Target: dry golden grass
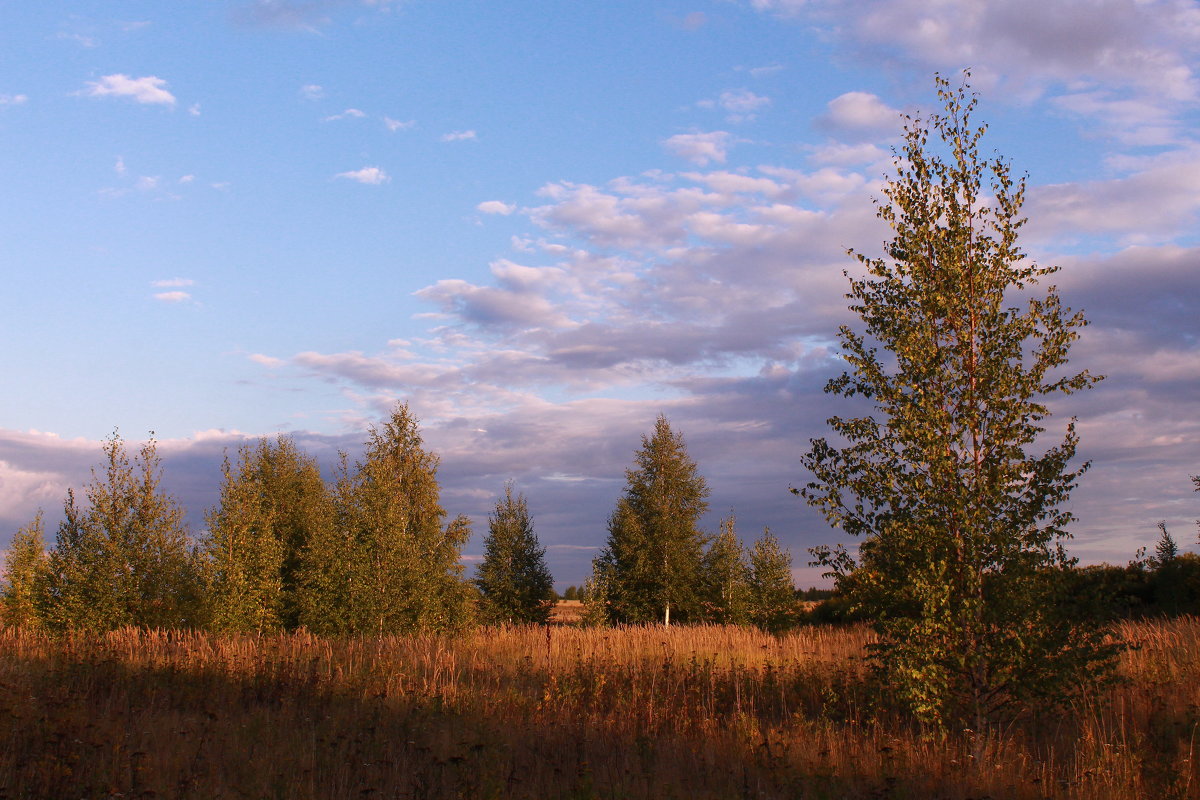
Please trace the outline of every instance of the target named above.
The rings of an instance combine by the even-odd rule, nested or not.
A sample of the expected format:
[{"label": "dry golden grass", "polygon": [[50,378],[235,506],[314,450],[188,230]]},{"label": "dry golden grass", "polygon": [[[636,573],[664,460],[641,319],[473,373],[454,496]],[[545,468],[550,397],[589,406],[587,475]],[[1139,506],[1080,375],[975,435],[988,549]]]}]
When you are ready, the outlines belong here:
[{"label": "dry golden grass", "polygon": [[1121,625],[1119,634],[1139,646],[1122,658],[1127,683],[1044,725],[1019,727],[982,737],[967,733],[938,738],[871,711],[872,699],[860,681],[866,628],[810,628],[778,639],[745,629],[716,627],[585,630],[565,627],[484,629],[468,636],[332,640],[301,634],[258,637],[127,630],[103,636],[50,637],[14,629],[0,632],[0,797],[14,798],[740,798],[1182,798],[1200,795],[1195,749],[1200,699],[1200,620]]},{"label": "dry golden grass", "polygon": [[560,625],[571,625],[579,623],[583,614],[584,607],[582,602],[574,600],[558,600],[551,612],[551,624]]}]

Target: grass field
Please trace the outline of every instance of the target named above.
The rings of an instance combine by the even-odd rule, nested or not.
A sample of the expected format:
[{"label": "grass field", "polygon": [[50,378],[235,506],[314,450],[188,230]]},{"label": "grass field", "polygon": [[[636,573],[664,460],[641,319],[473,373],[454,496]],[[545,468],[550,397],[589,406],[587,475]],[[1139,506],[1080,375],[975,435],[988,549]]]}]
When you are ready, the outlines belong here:
[{"label": "grass field", "polygon": [[878,712],[861,681],[865,628],[808,628],[778,639],[746,629],[714,627],[589,630],[570,627],[485,629],[467,636],[329,640],[302,634],[259,637],[136,631],[55,639],[9,628],[0,634],[0,798],[757,798],[1182,798],[1200,796],[1195,740],[1200,717],[1200,620],[1189,619],[1123,624],[1118,633],[1136,647],[1122,657],[1124,684],[1052,719],[987,734],[929,735]]}]

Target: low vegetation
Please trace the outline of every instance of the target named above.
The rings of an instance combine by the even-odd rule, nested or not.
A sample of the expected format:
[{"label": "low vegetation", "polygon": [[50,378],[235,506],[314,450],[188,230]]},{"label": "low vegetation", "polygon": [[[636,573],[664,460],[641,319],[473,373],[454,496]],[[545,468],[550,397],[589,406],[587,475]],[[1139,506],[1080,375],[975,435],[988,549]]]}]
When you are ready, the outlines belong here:
[{"label": "low vegetation", "polygon": [[1120,623],[1118,635],[1133,646],[1119,660],[1122,683],[1049,719],[1030,718],[985,735],[966,730],[933,732],[900,715],[864,681],[864,649],[873,635],[866,626],[807,628],[778,637],[735,626],[655,626],[602,629],[533,626],[490,628],[455,637],[319,638],[303,632],[265,635],[125,630],[57,636],[11,627],[0,634],[0,796],[72,798],[371,797],[438,798],[870,798],[1193,798],[1200,783],[1194,744],[1200,720],[1200,619]]}]

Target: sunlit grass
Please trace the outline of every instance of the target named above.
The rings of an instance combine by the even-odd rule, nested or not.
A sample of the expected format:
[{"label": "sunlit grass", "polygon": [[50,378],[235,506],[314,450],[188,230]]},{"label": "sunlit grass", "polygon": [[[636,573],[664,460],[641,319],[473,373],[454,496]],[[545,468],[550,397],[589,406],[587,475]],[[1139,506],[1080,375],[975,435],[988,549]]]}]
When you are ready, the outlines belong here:
[{"label": "sunlit grass", "polygon": [[996,732],[931,735],[883,712],[862,679],[867,628],[807,628],[779,639],[743,628],[717,626],[599,630],[564,627],[483,629],[468,636],[330,640],[299,634],[261,637],[127,630],[103,636],[50,637],[11,629],[0,637],[0,789],[5,797],[98,797],[725,798],[734,797],[1089,798],[1192,797],[1198,793],[1194,736],[1200,719],[1200,620],[1124,623],[1117,633],[1137,647],[1122,656],[1123,684],[1065,714]]}]

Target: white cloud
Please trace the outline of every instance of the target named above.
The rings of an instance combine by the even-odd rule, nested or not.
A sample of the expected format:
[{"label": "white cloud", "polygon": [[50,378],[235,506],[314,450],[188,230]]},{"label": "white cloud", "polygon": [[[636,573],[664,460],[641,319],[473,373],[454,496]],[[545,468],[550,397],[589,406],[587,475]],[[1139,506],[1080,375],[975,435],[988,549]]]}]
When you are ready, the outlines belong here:
[{"label": "white cloud", "polygon": [[188,114],[192,116],[200,116],[201,112],[201,107],[200,103],[193,103],[188,109]]},{"label": "white cloud", "polygon": [[390,178],[385,171],[377,167],[365,167],[358,170],[339,173],[334,178],[342,178],[370,185],[378,185],[389,182]]},{"label": "white cloud", "polygon": [[127,168],[123,156],[118,156],[114,165],[114,170],[117,174],[122,176],[126,174]]},{"label": "white cloud", "polygon": [[178,180],[178,184],[188,184],[193,182],[196,177],[192,174],[187,174],[182,176]]},{"label": "white cloud", "polygon": [[751,0],[751,4],[756,10],[774,12],[784,15],[793,15],[810,6],[809,0]]},{"label": "white cloud", "polygon": [[875,94],[853,90],[829,101],[825,114],[817,120],[817,126],[836,136],[858,139],[886,138],[898,134],[902,129],[901,111],[890,107]]},{"label": "white cloud", "polygon": [[315,84],[306,84],[301,87],[300,92],[301,96],[307,100],[313,101],[321,99],[325,96],[325,92],[322,86]]},{"label": "white cloud", "polygon": [[721,93],[716,100],[701,101],[698,105],[707,108],[719,108],[727,112],[727,119],[731,122],[738,123],[751,121],[755,119],[757,111],[771,104],[770,98],[758,95],[751,91],[744,89],[728,90]]},{"label": "white cloud", "polygon": [[177,303],[191,299],[191,295],[186,291],[173,291],[158,293],[154,294],[154,299],[162,302]]},{"label": "white cloud", "polygon": [[61,40],[73,41],[77,43],[81,46],[90,49],[97,47],[100,41],[97,38],[77,33],[59,32],[56,37]]},{"label": "white cloud", "polygon": [[248,360],[261,365],[273,369],[283,366],[286,362],[281,359],[257,353],[248,356]]},{"label": "white cloud", "polygon": [[1180,123],[1172,107],[1147,97],[1122,97],[1110,91],[1095,90],[1068,93],[1050,100],[1055,106],[1076,115],[1096,120],[1100,126],[1121,143],[1136,146],[1160,146],[1180,143],[1185,137],[1181,136]]},{"label": "white cloud", "polygon": [[473,140],[478,138],[475,130],[466,130],[464,131],[455,131],[445,134],[440,137],[440,141],[447,142]]},{"label": "white cloud", "polygon": [[515,205],[508,204],[495,200],[481,202],[476,206],[477,210],[485,214],[500,215],[509,215],[516,209]]},{"label": "white cloud", "polygon": [[15,105],[20,105],[26,103],[28,99],[27,95],[23,94],[17,94],[13,95],[5,94],[0,94],[0,107]]},{"label": "white cloud", "polygon": [[[57,470],[46,468],[24,468],[0,459],[0,509],[4,509],[6,517],[19,519],[18,526],[31,522],[39,509],[53,508],[62,502],[67,487],[62,474]],[[16,531],[10,530],[5,533],[12,533]]]},{"label": "white cloud", "polygon": [[416,124],[415,120],[401,121],[385,116],[383,118],[385,127],[391,132],[395,132],[399,130],[404,130],[413,128]]},{"label": "white cloud", "polygon": [[1200,147],[1165,154],[1143,164],[1141,168],[1125,176],[1105,180],[1038,186],[1030,189],[1028,235],[1044,240],[1075,240],[1092,235],[1113,237],[1124,244],[1163,240],[1195,230],[1200,215]]},{"label": "white cloud", "polygon": [[670,137],[663,142],[664,147],[673,154],[700,166],[704,166],[711,162],[725,163],[728,150],[732,144],[733,138],[730,133],[723,131],[713,131],[715,132],[688,134],[678,134]]},{"label": "white cloud", "polygon": [[[815,147],[810,152],[810,160],[816,164],[849,165],[868,164],[882,161],[890,157],[889,152],[872,143],[849,144],[838,142]],[[880,174],[885,171],[880,169],[871,171]]]},{"label": "white cloud", "polygon": [[346,108],[343,112],[322,118],[324,122],[333,121],[350,118],[363,118],[367,115],[362,111],[356,108]]},{"label": "white cloud", "polygon": [[170,279],[165,279],[152,281],[151,285],[158,288],[171,288],[186,287],[195,285],[195,281],[191,279],[178,277]]},{"label": "white cloud", "polygon": [[147,76],[139,78],[132,78],[124,74],[114,74],[102,77],[97,81],[87,82],[87,88],[81,93],[93,97],[128,97],[142,104],[155,104],[174,105],[177,99],[165,88],[167,84],[165,80],[154,76]]},{"label": "white cloud", "polygon": [[141,191],[152,191],[158,188],[160,180],[160,176],[140,176],[135,183],[137,189]]},{"label": "white cloud", "polygon": [[778,73],[784,69],[783,65],[777,64],[773,64],[764,66],[752,68],[748,70],[752,77],[759,79],[773,75]]},{"label": "white cloud", "polygon": [[[879,0],[866,5],[825,0],[751,0],[755,8],[784,16],[804,17],[804,22],[818,27],[872,65],[884,64],[889,71],[907,68],[913,75],[926,75],[935,70],[949,74],[970,66],[977,89],[1002,89],[1005,98],[1024,104],[1049,96],[1077,96],[1061,106],[1100,123],[1103,131],[1148,143],[1168,137],[1169,132],[1149,127],[1132,106],[1122,109],[1119,104],[1131,102],[1149,111],[1151,118],[1165,116],[1173,122],[1191,110],[1200,91],[1195,55],[1200,46],[1200,10],[1190,0],[978,0],[974,2],[930,2],[926,0]],[[1132,123],[1133,131],[1122,130],[1110,113]]]}]

